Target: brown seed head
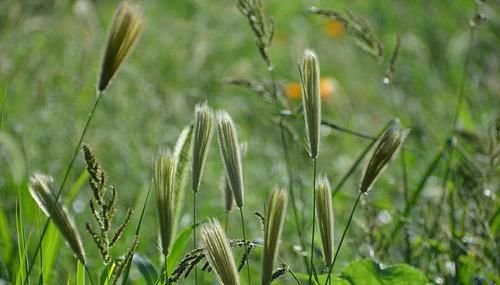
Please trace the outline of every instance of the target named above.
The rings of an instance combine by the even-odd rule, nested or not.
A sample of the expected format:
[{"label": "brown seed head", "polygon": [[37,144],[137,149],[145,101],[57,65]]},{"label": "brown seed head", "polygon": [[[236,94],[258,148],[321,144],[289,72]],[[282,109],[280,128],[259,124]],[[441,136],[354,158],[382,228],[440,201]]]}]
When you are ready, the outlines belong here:
[{"label": "brown seed head", "polygon": [[104,91],[132,49],[139,36],[143,26],[142,13],[138,5],[123,2],[116,11],[108,38],[100,73],[98,85],[98,91],[100,92]]}]

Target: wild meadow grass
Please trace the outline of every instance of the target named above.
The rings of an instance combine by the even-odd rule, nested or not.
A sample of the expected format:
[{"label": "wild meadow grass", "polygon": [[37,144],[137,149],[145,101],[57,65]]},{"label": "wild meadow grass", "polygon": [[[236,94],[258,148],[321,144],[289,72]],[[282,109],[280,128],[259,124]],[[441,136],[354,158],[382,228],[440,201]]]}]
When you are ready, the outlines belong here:
[{"label": "wild meadow grass", "polygon": [[500,207],[498,202],[500,121],[498,113],[498,4],[490,1],[395,3],[385,0],[376,1],[321,3],[252,0],[155,2],[67,0],[39,2],[6,0],[0,4],[0,262],[0,284],[450,284],[499,284]]}]

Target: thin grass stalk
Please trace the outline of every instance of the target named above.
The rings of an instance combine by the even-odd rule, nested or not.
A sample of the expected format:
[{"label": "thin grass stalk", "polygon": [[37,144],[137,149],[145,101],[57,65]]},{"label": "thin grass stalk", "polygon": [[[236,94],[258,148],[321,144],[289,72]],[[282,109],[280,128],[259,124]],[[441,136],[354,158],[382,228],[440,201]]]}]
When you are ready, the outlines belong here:
[{"label": "thin grass stalk", "polygon": [[[244,240],[247,241],[247,239],[245,225],[244,217],[242,207],[240,207],[239,210],[240,214],[242,231],[243,237]],[[248,284],[252,284],[251,282],[250,267],[250,263],[249,256],[246,260],[247,266],[247,272]]]},{"label": "thin grass stalk", "polygon": [[[144,201],[139,220],[135,233],[135,236],[139,236],[140,231],[145,212],[147,203],[149,198],[152,186],[153,185],[150,185],[147,192],[146,197]],[[132,263],[132,258],[130,258],[125,266],[122,279],[122,285],[127,285],[128,281],[128,277],[130,272],[130,268]]]},{"label": "thin grass stalk", "polygon": [[[294,177],[293,179],[292,173],[289,154],[285,136],[285,131],[283,125],[283,117],[280,120],[280,131],[283,154],[285,159],[288,179],[288,188],[290,195],[291,200],[296,232],[300,243],[303,251],[307,249],[305,243],[301,225],[298,213],[298,208],[296,203],[294,190],[293,183]],[[303,256],[303,260],[305,265],[307,274],[311,273],[310,272],[309,262],[307,256]]]},{"label": "thin grass stalk", "polygon": [[358,205],[360,200],[363,193],[359,191],[359,193],[354,204],[349,216],[347,223],[342,234],[341,238],[334,255],[333,260],[329,268],[328,272],[328,276],[324,284],[325,285],[327,285],[329,281],[331,278],[332,271],[336,261],[346,235],[349,228],[355,211]]},{"label": "thin grass stalk", "polygon": [[312,161],[313,165],[313,214],[312,212],[313,218],[311,240],[311,244],[310,265],[311,271],[309,274],[309,284],[312,284],[312,275],[313,277],[312,271],[314,271],[314,243],[315,237],[316,207],[316,186],[317,164],[317,159],[313,157]]}]

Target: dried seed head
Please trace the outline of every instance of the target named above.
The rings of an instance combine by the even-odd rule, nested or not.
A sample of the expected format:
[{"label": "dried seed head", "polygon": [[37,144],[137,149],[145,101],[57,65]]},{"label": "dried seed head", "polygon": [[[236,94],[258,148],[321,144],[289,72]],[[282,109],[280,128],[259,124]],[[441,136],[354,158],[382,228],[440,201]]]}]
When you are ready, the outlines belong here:
[{"label": "dried seed head", "polygon": [[287,195],[285,190],[281,189],[275,189],[271,195],[269,205],[269,209],[266,214],[264,234],[262,278],[262,284],[267,285],[271,284],[273,277],[273,265],[278,253],[281,233],[285,216],[287,204]]},{"label": "dried seed head", "polygon": [[198,192],[200,185],[201,179],[204,169],[210,142],[213,134],[212,130],[213,126],[213,113],[205,101],[195,107],[195,114],[193,146],[192,168],[193,182],[192,188],[193,192]]},{"label": "dried seed head", "polygon": [[155,190],[159,220],[161,245],[163,254],[168,255],[170,245],[173,233],[174,215],[174,193],[176,166],[176,161],[170,152],[162,151],[155,160],[154,165],[153,183]]},{"label": "dried seed head", "polygon": [[140,34],[143,25],[142,14],[138,5],[123,2],[116,11],[108,38],[101,69],[98,85],[98,91],[102,92],[106,89],[109,83],[132,49]]},{"label": "dried seed head", "polygon": [[210,220],[204,227],[202,231],[202,245],[204,249],[206,257],[211,267],[217,275],[221,284],[228,285],[240,285],[239,277],[233,255],[231,251],[229,243],[222,228],[217,220]]},{"label": "dried seed head", "polygon": [[224,164],[228,181],[231,189],[233,193],[236,204],[240,209],[243,205],[243,201],[244,191],[242,169],[241,155],[238,140],[237,133],[233,121],[227,112],[223,111],[219,111],[217,114],[217,132],[220,151]]},{"label": "dried seed head", "polygon": [[326,266],[328,267],[331,265],[333,257],[334,235],[334,220],[332,204],[331,195],[330,185],[328,179],[325,175],[320,175],[317,187],[316,202],[316,209],[320,234],[322,242],[323,255],[325,260]]},{"label": "dried seed head", "polygon": [[360,190],[361,193],[365,193],[369,191],[371,187],[379,176],[383,171],[391,160],[395,157],[406,138],[410,130],[404,130],[402,129],[398,119],[395,119],[384,133],[380,137],[375,147],[372,155],[366,167],[361,181]]},{"label": "dried seed head", "polygon": [[316,158],[318,154],[319,150],[320,133],[321,113],[320,82],[320,78],[319,61],[316,55],[312,50],[305,49],[302,61],[299,67],[300,77],[302,89],[302,99],[306,130],[308,149],[311,158]]},{"label": "dried seed head", "polygon": [[41,174],[36,173],[30,177],[29,191],[31,195],[41,209],[54,223],[61,233],[72,250],[77,259],[79,259],[85,265],[85,254],[79,233],[77,232],[76,227],[71,217],[66,210],[57,201],[55,196],[51,190],[52,178]]}]

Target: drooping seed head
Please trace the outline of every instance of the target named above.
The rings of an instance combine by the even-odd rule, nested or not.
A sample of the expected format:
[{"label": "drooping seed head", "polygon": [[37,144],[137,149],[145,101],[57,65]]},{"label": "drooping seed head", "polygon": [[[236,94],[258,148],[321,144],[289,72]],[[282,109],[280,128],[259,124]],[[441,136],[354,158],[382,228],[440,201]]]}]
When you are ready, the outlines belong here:
[{"label": "drooping seed head", "polygon": [[316,55],[312,50],[305,49],[302,61],[299,67],[301,85],[302,89],[302,101],[305,123],[306,128],[307,146],[311,158],[316,158],[319,151],[320,134],[321,114],[320,81],[320,76],[319,61]]},{"label": "drooping seed head", "polygon": [[213,134],[212,130],[213,126],[213,113],[205,101],[195,107],[194,131],[193,138],[192,170],[193,180],[192,190],[196,193],[199,190],[201,179],[204,169],[210,143]]},{"label": "drooping seed head", "polygon": [[174,191],[175,187],[176,162],[172,154],[166,151],[162,151],[156,158],[154,163],[153,180],[153,185],[155,189],[159,221],[160,237],[162,252],[164,255],[168,255],[170,245],[173,233],[175,207],[174,203],[175,199],[175,195]]},{"label": "drooping seed head", "polygon": [[219,111],[217,114],[217,132],[220,151],[225,168],[228,181],[231,189],[233,193],[236,204],[240,209],[243,205],[243,201],[244,191],[241,156],[236,129],[232,120],[228,113],[224,111]]},{"label": "drooping seed head", "polygon": [[102,62],[98,85],[98,91],[102,92],[105,90],[132,49],[139,36],[143,26],[142,13],[138,5],[132,4],[124,1],[118,8],[115,14],[108,38],[107,44]]},{"label": "drooping seed head", "polygon": [[64,207],[60,205],[51,189],[52,179],[51,177],[41,174],[36,173],[30,177],[29,191],[31,195],[41,209],[54,223],[72,250],[76,258],[83,264],[85,264],[85,254],[80,236],[77,230],[72,218]]},{"label": "drooping seed head", "polygon": [[334,235],[334,220],[332,204],[331,195],[330,185],[328,179],[325,175],[319,177],[316,196],[316,209],[320,234],[322,242],[323,255],[325,260],[326,266],[328,267],[331,265],[333,257]]},{"label": "drooping seed head", "polygon": [[410,131],[402,129],[399,120],[397,119],[392,121],[390,125],[384,133],[382,134],[374,148],[373,153],[366,167],[365,168],[360,187],[360,192],[364,193],[368,192],[376,180],[387,166],[390,161],[395,157]]},{"label": "drooping seed head", "polygon": [[210,220],[204,227],[202,231],[202,245],[204,249],[205,255],[210,265],[215,272],[221,284],[228,285],[240,285],[239,277],[233,255],[230,248],[229,243],[222,228],[217,220]]},{"label": "drooping seed head", "polygon": [[262,284],[267,285],[271,284],[273,277],[273,273],[274,263],[277,256],[280,243],[281,233],[285,216],[287,204],[287,195],[285,190],[281,189],[275,189],[271,195],[269,203],[269,209],[266,215],[264,230],[264,237],[262,271]]}]

